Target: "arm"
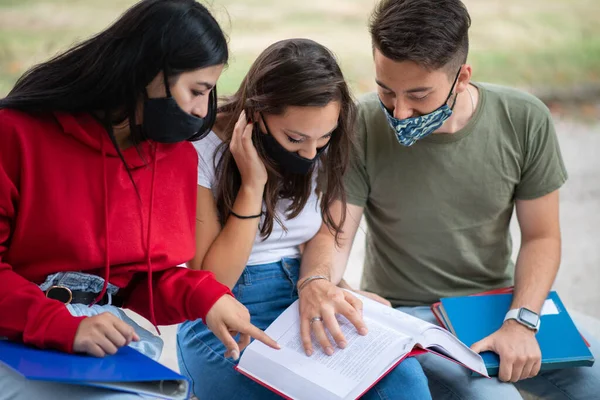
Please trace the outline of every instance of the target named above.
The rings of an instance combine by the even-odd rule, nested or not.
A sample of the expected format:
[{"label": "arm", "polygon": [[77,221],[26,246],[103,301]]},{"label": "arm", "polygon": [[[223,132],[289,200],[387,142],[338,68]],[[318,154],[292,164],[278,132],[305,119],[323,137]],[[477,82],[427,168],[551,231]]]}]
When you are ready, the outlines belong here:
[{"label": "arm", "polygon": [[[517,216],[522,236],[522,243],[515,269],[515,288],[511,309],[525,307],[539,314],[543,304],[554,281],[560,264],[560,255],[561,239],[559,225],[559,196],[557,190],[551,193],[534,200],[517,200],[516,205]],[[499,354],[501,359],[499,379],[513,382],[538,375],[541,365],[541,352],[533,331],[513,320],[507,320],[497,332],[473,345],[473,349],[478,352],[490,350]]]},{"label": "arm", "polygon": [[84,317],[73,317],[64,305],[56,300],[48,299],[36,284],[25,279],[15,271],[15,266],[8,263],[7,259],[12,235],[17,223],[17,211],[26,212],[19,204],[20,195],[18,189],[23,179],[22,172],[23,166],[21,162],[23,146],[19,142],[18,133],[14,131],[7,117],[4,115],[0,117],[0,307],[0,335],[42,348],[53,348],[72,353],[75,336],[79,326]]},{"label": "arm", "polygon": [[561,237],[559,225],[559,192],[557,190],[540,198],[532,200],[516,200],[516,211],[521,233],[521,245],[515,269],[515,283],[514,294],[511,308],[526,307],[539,314],[558,272],[561,254]]},{"label": "arm", "polygon": [[[233,216],[229,217],[222,229],[218,219],[215,201],[212,193],[209,189],[199,186],[197,200],[196,235],[196,252],[194,258],[187,264],[191,269],[202,270],[213,272],[218,281],[232,288],[238,280],[246,265],[251,252],[258,229],[259,219],[239,219]],[[259,213],[262,205],[262,190],[256,190],[242,187],[237,196],[234,206],[235,212],[240,215],[255,215]],[[235,251],[232,251],[233,244],[235,244]]]},{"label": "arm", "polygon": [[[196,242],[197,247],[194,259],[188,263],[189,268],[206,270],[214,273],[218,281],[223,283],[231,288],[236,284],[247,263],[258,229],[260,218],[242,219],[230,215],[221,229],[216,204],[212,193],[208,188],[198,187],[197,203]],[[252,142],[252,124],[247,123],[243,112],[235,127],[230,146],[230,150],[240,171],[242,183],[234,204],[233,209],[236,214],[243,216],[257,215],[261,213],[263,192],[267,177],[266,170],[256,151]],[[231,251],[234,244],[236,251]]]},{"label": "arm", "polygon": [[[304,348],[307,355],[312,354],[311,327],[317,340],[321,346],[328,355],[333,354],[333,346],[327,337],[325,329],[329,331],[340,349],[346,347],[346,340],[337,322],[335,315],[340,314],[345,316],[349,321],[353,323],[360,334],[367,334],[367,329],[362,319],[362,302],[349,293],[336,286],[342,278],[349,252],[340,254],[336,249],[335,237],[324,222],[319,231],[307,244],[303,253],[298,284],[300,301],[301,332]],[[350,238],[351,227],[341,240],[342,249],[351,246],[356,230],[356,226]],[[340,202],[336,202],[332,208],[332,215],[339,216],[342,208]],[[318,275],[328,277],[328,280],[324,279],[313,280],[305,282],[309,277]],[[321,317],[322,321],[310,321],[315,317]]]}]

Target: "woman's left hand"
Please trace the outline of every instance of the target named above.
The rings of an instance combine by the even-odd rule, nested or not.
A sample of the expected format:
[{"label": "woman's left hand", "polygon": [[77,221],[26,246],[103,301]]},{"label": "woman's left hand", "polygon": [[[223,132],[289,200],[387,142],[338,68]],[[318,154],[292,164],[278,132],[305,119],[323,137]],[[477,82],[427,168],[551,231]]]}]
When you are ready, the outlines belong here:
[{"label": "woman's left hand", "polygon": [[336,318],[336,314],[342,315],[354,325],[359,334],[366,335],[368,331],[362,317],[362,303],[357,297],[326,280],[322,279],[309,282],[299,293],[300,303],[301,333],[304,350],[309,357],[313,352],[311,332],[314,332],[316,339],[326,354],[333,355],[334,347],[327,336],[326,331],[330,333],[338,347],[343,349],[348,344]]}]

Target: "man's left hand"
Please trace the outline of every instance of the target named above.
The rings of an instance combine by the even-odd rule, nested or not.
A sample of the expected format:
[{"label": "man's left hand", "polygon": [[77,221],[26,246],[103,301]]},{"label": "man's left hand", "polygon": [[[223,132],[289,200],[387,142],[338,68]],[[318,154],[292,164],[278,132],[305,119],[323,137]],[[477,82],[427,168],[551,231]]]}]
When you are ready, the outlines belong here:
[{"label": "man's left hand", "polygon": [[499,330],[471,346],[472,350],[478,353],[486,351],[492,351],[498,354],[500,358],[500,365],[498,377],[501,381],[508,382],[515,382],[525,379],[534,377],[539,373],[541,365],[541,351],[538,343],[535,337],[535,331],[531,330],[514,320],[506,320]]}]

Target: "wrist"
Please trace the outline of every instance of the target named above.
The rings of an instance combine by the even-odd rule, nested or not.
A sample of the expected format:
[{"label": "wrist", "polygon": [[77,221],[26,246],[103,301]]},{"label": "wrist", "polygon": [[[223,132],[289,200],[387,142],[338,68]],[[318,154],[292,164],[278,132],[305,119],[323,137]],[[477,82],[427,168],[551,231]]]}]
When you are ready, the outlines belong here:
[{"label": "wrist", "polygon": [[260,198],[262,203],[262,198],[265,186],[265,183],[248,183],[242,182],[239,192],[240,195],[247,196],[251,198]]},{"label": "wrist", "polygon": [[523,325],[516,320],[512,319],[509,319],[503,322],[502,328],[503,328],[514,331],[525,333],[527,333],[535,337],[536,331]]},{"label": "wrist", "polygon": [[299,280],[297,284],[298,293],[299,293],[303,290],[310,285],[315,284],[318,282],[322,284],[322,283],[326,282],[330,283],[330,279],[328,276],[324,275],[312,275],[305,278]]}]

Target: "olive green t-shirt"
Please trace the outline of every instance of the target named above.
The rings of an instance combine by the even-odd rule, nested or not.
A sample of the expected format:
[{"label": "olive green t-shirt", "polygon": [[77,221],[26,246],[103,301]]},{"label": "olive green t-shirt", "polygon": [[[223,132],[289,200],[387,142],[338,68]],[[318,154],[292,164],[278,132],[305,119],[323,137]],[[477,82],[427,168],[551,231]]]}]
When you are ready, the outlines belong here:
[{"label": "olive green t-shirt", "polygon": [[364,207],[367,226],[365,262],[361,288],[381,295],[390,300],[394,306],[429,304],[443,297],[465,295],[513,284],[514,266],[511,259],[512,242],[509,227],[516,199],[534,199],[559,189],[567,177],[549,110],[535,97],[517,90],[489,84],[476,84],[480,93],[479,103],[474,115],[463,129],[453,134],[433,134],[408,147],[400,145],[382,110],[376,93],[367,94],[359,100],[359,116],[357,132],[358,149],[346,178],[346,187],[349,203]]}]

